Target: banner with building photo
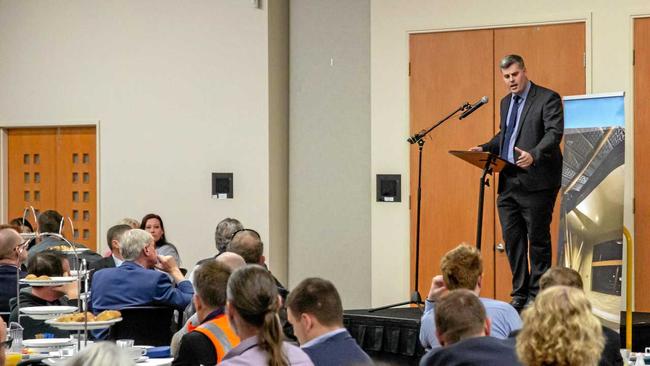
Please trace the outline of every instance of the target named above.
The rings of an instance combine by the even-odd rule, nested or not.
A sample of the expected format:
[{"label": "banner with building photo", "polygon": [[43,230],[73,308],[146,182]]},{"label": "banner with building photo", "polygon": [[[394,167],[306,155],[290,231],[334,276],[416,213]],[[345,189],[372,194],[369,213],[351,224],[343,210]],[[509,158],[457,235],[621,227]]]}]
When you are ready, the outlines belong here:
[{"label": "banner with building photo", "polygon": [[592,304],[594,313],[607,325],[617,330],[620,319],[623,260],[623,219],[625,144],[624,93],[564,97],[565,124],[564,137],[564,157],[561,196],[561,209],[558,258],[559,265],[577,270],[582,276],[586,293]]}]

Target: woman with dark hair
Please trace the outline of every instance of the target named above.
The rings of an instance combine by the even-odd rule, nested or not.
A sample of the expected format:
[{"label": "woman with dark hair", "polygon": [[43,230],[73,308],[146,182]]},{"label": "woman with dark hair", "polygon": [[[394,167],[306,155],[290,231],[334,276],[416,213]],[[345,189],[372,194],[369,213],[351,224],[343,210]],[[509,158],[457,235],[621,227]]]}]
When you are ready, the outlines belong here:
[{"label": "woman with dark hair", "polygon": [[173,256],[178,266],[181,267],[181,260],[177,248],[173,244],[168,242],[165,236],[165,231],[162,219],[159,215],[151,213],[143,217],[140,224],[140,229],[147,231],[153,236],[155,243],[156,251],[158,255]]},{"label": "woman with dark hair", "polygon": [[308,356],[299,348],[283,341],[283,334],[278,312],[280,305],[280,299],[274,279],[269,271],[258,265],[248,265],[237,270],[229,277],[227,288],[227,299],[226,312],[230,323],[241,340],[240,344],[228,352],[220,365],[262,365],[277,366],[300,365],[314,365]]}]

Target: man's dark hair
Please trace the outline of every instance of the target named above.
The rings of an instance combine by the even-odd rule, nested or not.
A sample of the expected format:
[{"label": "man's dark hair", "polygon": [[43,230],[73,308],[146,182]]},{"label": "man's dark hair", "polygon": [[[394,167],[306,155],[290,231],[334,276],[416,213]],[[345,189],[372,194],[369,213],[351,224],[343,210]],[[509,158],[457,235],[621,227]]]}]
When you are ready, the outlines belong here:
[{"label": "man's dark hair", "polygon": [[484,328],[486,317],[485,309],[478,297],[472,291],[465,289],[458,289],[450,292],[436,303],[435,317],[435,321],[437,332],[443,336],[447,345],[453,344],[463,339],[475,336],[481,332]]},{"label": "man's dark hair", "polygon": [[516,64],[515,63],[519,65],[520,69],[525,69],[524,59],[520,56],[515,54],[509,54],[511,55],[506,55],[500,62],[500,67],[501,69],[505,69],[509,68],[512,64]]},{"label": "man's dark hair", "polygon": [[313,315],[322,325],[329,326],[343,325],[343,312],[341,300],[338,292],[335,287],[330,281],[319,278],[307,278],[298,284],[290,293],[287,299],[286,304],[287,308],[291,310],[293,314],[298,315],[305,313]]},{"label": "man's dark hair", "polygon": [[215,260],[211,260],[200,265],[194,273],[194,286],[196,293],[207,306],[214,308],[218,307],[223,308],[226,303],[226,299],[227,283],[232,271],[228,266]]},{"label": "man's dark hair", "polygon": [[48,233],[58,233],[62,219],[63,219],[61,215],[57,211],[53,210],[49,210],[42,212],[37,218],[39,230],[40,233],[50,232]]},{"label": "man's dark hair", "polygon": [[259,264],[260,258],[263,254],[263,244],[259,235],[255,231],[247,229],[242,229],[242,230],[235,232],[229,244],[227,251],[241,255],[247,264]]},{"label": "man's dark hair", "polygon": [[572,269],[564,267],[557,267],[557,266],[549,269],[543,274],[539,281],[540,290],[544,290],[550,287],[559,285],[564,286],[577,288],[583,290],[583,282],[580,274],[576,271]]},{"label": "man's dark hair", "polygon": [[64,257],[62,254],[51,252],[41,252],[34,255],[34,257],[30,259],[27,271],[29,274],[33,274],[37,276],[41,276],[44,275],[52,277],[63,276],[63,268],[62,261]]},{"label": "man's dark hair", "polygon": [[219,253],[226,251],[229,243],[234,233],[244,228],[240,221],[236,219],[232,218],[226,218],[221,221],[217,224],[215,231],[215,244],[217,249]]},{"label": "man's dark hair", "polygon": [[127,231],[132,229],[131,226],[124,224],[117,224],[119,225],[112,226],[107,232],[107,239],[108,245],[111,251],[113,251],[112,241],[115,240],[120,241],[123,234]]}]

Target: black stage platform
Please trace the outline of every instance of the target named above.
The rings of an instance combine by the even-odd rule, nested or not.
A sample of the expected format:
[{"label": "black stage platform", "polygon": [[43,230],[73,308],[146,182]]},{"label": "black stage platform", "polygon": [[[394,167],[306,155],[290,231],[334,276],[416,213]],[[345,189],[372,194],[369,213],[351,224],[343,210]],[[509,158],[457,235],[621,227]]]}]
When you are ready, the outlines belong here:
[{"label": "black stage platform", "polygon": [[423,312],[418,308],[393,308],[370,313],[368,310],[344,310],[344,325],[361,346],[373,359],[379,365],[417,365],[421,357],[425,352],[419,341],[420,318]]}]

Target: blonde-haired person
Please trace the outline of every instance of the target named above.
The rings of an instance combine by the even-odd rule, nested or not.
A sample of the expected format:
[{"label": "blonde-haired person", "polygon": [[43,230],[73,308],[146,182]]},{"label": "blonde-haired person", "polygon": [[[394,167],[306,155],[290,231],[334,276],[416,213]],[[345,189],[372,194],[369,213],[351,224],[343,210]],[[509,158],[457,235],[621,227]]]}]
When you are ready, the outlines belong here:
[{"label": "blonde-haired person", "polygon": [[435,312],[435,303],[450,290],[465,289],[472,291],[479,299],[483,305],[488,316],[491,320],[491,331],[490,336],[501,339],[507,339],[511,332],[521,329],[521,320],[518,313],[510,304],[489,298],[479,297],[483,278],[482,256],[479,250],[473,246],[462,244],[444,254],[440,264],[441,274],[433,278],[431,288],[425,302],[425,311],[422,317],[419,338],[421,343],[425,349],[430,349],[440,347],[439,341],[436,335]]},{"label": "blonde-haired person", "polygon": [[553,365],[558,366],[589,366],[598,364],[604,345],[604,340],[600,321],[593,315],[591,305],[584,292],[578,288],[563,286],[554,286],[540,292],[534,303],[522,312],[523,327],[516,340],[517,355],[522,363],[527,366]]},{"label": "blonde-haired person", "polygon": [[281,300],[273,277],[268,270],[258,265],[248,265],[233,272],[228,281],[226,312],[230,323],[241,340],[240,344],[228,352],[220,365],[259,365],[280,366],[297,365],[314,366],[309,357],[299,348],[283,341],[283,334],[278,312]]}]

